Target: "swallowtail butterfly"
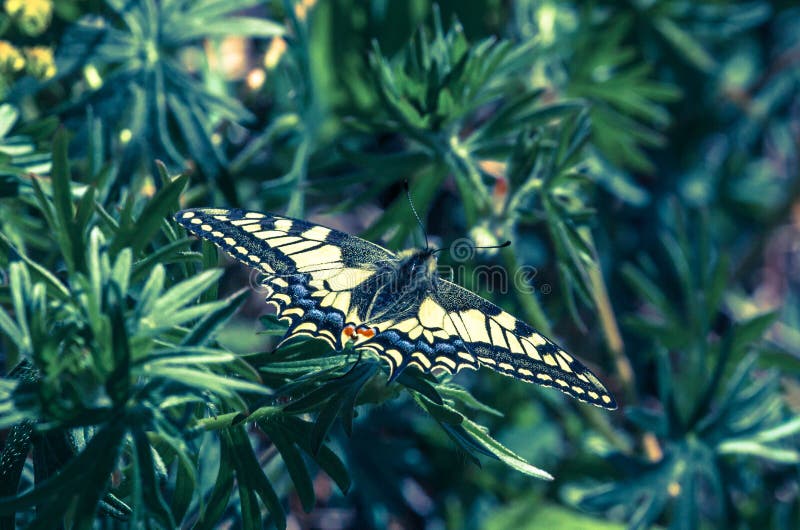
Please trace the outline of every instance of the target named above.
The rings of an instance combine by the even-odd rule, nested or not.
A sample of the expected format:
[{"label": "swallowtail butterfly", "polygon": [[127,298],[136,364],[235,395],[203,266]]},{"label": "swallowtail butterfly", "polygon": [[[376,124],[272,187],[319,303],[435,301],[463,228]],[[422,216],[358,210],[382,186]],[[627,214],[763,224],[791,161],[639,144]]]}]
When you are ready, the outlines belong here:
[{"label": "swallowtail butterfly", "polygon": [[370,350],[388,363],[390,380],[410,365],[424,371],[442,370],[451,374],[465,368],[477,370],[482,365],[518,379],[556,388],[580,400],[608,409],[616,409],[616,402],[601,382],[581,363],[528,325],[472,292],[437,276],[436,255],[432,249],[412,249],[396,253],[362,239],[319,225],[286,217],[235,209],[202,208],[179,211],[174,218],[188,231],[215,244],[241,262],[260,271],[271,293],[266,300],[275,308],[278,317],[290,324],[284,340],[304,335],[322,339],[339,351],[350,340],[356,349]]}]

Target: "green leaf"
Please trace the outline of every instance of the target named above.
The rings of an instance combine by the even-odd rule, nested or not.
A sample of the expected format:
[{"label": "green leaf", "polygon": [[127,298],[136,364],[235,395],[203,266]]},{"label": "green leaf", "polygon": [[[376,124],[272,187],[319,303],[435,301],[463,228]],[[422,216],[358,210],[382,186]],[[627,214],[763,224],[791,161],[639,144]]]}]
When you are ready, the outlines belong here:
[{"label": "green leaf", "polygon": [[349,438],[352,434],[352,427],[357,399],[363,388],[373,377],[379,370],[379,364],[375,362],[366,362],[363,366],[356,366],[351,369],[353,382],[348,388],[341,409],[341,413],[343,426],[345,433]]},{"label": "green leaf", "polygon": [[335,355],[330,357],[314,358],[296,360],[281,362],[273,362],[259,367],[259,371],[274,374],[285,374],[289,375],[296,374],[304,374],[312,372],[324,371],[331,371],[343,367],[347,362],[349,355]]},{"label": "green leaf", "polygon": [[128,248],[124,248],[118,255],[111,272],[110,279],[114,281],[118,287],[121,296],[126,296],[128,292],[132,260],[132,251]]},{"label": "green leaf", "polygon": [[221,276],[223,271],[218,269],[204,271],[193,277],[185,280],[172,287],[165,293],[153,304],[153,308],[148,315],[151,320],[153,325],[159,325],[161,320],[167,317],[173,318],[172,315],[178,312],[180,308],[197,298],[199,294],[203,292],[215,284]]},{"label": "green leaf", "polygon": [[311,423],[292,416],[283,416],[281,420],[285,426],[285,434],[307,453],[313,457],[316,462],[328,475],[337,485],[342,493],[345,494],[349,491],[351,484],[347,466],[342,461],[331,449],[323,445],[318,452],[314,456],[310,442],[311,430],[314,426]]},{"label": "green leaf", "polygon": [[17,336],[18,344],[21,350],[27,353],[33,347],[30,327],[28,321],[28,314],[27,307],[29,294],[31,290],[31,283],[27,268],[23,264],[16,262],[12,262],[9,268],[9,277],[11,289],[11,299],[15,314],[17,317],[17,328],[19,332]]},{"label": "green leaf", "polygon": [[484,525],[484,530],[504,530],[510,528],[517,530],[536,530],[547,529],[570,530],[625,530],[628,526],[615,522],[609,521],[605,515],[591,515],[575,510],[568,509],[558,504],[541,499],[540,494],[536,493],[529,493],[515,498],[487,516]]},{"label": "green leaf", "polygon": [[187,147],[189,153],[206,172],[214,173],[218,171],[220,164],[214,144],[210,137],[211,133],[208,129],[208,126],[194,110],[192,105],[177,94],[167,93],[167,102],[170,109]]},{"label": "green leaf", "polygon": [[698,68],[703,71],[708,72],[716,68],[716,61],[694,37],[666,16],[654,18],[653,24],[662,35],[681,53],[692,63]]},{"label": "green leaf", "polygon": [[439,383],[435,388],[443,397],[455,400],[477,411],[484,412],[497,417],[504,417],[503,413],[479,401],[465,389],[451,384]]},{"label": "green leaf", "polygon": [[219,467],[212,491],[194,527],[197,530],[213,530],[218,528],[217,524],[222,518],[229,503],[234,483],[234,454],[228,437],[223,434],[220,438],[220,450]]},{"label": "green leaf", "polygon": [[243,427],[234,427],[228,431],[235,457],[237,478],[248,487],[254,490],[269,511],[275,525],[280,530],[286,529],[286,520],[282,505],[274,489],[262,469],[255,455]]},{"label": "green leaf", "polygon": [[233,396],[235,392],[269,395],[270,391],[263,386],[242,380],[223,376],[193,368],[158,365],[148,369],[146,373],[153,377],[168,379],[186,386],[215,393],[221,396]]},{"label": "green leaf", "polygon": [[[314,410],[327,401],[346,389],[349,383],[345,378],[335,377],[325,382],[320,386],[303,395],[297,399],[289,403],[284,407],[284,411],[288,414],[297,414]],[[285,390],[281,389],[278,393],[285,393]]]},{"label": "green leaf", "polygon": [[193,241],[189,238],[182,238],[171,242],[159,248],[133,264],[131,274],[131,281],[136,282],[153,272],[156,266],[165,264],[172,260],[184,259],[193,255],[187,252],[178,252],[187,250]]},{"label": "green leaf", "polygon": [[719,453],[725,455],[741,455],[754,456],[782,464],[787,464],[791,465],[800,463],[800,452],[795,450],[768,446],[752,440],[728,440],[720,443],[717,447]]},{"label": "green leaf", "polygon": [[217,19],[201,19],[196,22],[192,19],[192,23],[186,27],[178,29],[172,37],[176,43],[180,43],[201,38],[225,37],[235,35],[246,37],[267,38],[283,35],[286,31],[283,26],[269,20],[251,17],[239,16],[228,16]]},{"label": "green leaf", "polygon": [[315,496],[312,479],[300,452],[293,443],[282,433],[280,418],[270,421],[260,421],[259,425],[269,437],[281,456],[294,485],[304,510],[308,513],[312,510],[315,504]]},{"label": "green leaf", "polygon": [[250,488],[246,482],[240,480],[238,484],[239,498],[239,510],[241,514],[241,522],[243,530],[256,530],[262,527],[261,513],[256,494],[254,490]]},{"label": "green leaf", "polygon": [[241,11],[262,5],[261,0],[204,0],[186,4],[186,9],[185,16],[198,19],[213,19],[219,17],[223,17],[232,12]]},{"label": "green leaf", "polygon": [[71,295],[69,290],[57,277],[44,267],[33,260],[14,246],[4,233],[0,232],[0,250],[9,257],[18,256],[28,267],[31,274],[37,282],[42,280],[48,287],[48,291],[50,295],[55,297],[62,301],[70,297]]},{"label": "green leaf", "polygon": [[311,447],[312,455],[316,455],[324,442],[327,435],[343,407],[346,396],[342,395],[335,395],[324,403],[318,413],[311,434]]},{"label": "green leaf", "polygon": [[637,293],[640,298],[642,298],[652,304],[667,321],[673,323],[678,321],[671,304],[669,300],[657,285],[653,282],[643,273],[629,264],[622,265],[622,275]]},{"label": "green leaf", "polygon": [[54,517],[51,521],[62,517],[66,507],[77,495],[86,505],[88,513],[93,514],[97,503],[105,490],[123,438],[124,430],[119,423],[111,423],[99,431],[90,441],[84,450],[69,462],[56,474],[38,484],[35,488],[15,497],[0,498],[0,514],[7,514],[37,505],[47,506],[47,510],[42,512]]},{"label": "green leaf", "polygon": [[2,331],[4,335],[14,343],[19,350],[26,350],[28,346],[28,342],[25,335],[5,310],[0,307],[0,331]]},{"label": "green leaf", "polygon": [[180,524],[188,510],[193,498],[195,490],[198,486],[196,473],[195,469],[196,465],[187,453],[189,449],[185,441],[167,434],[159,429],[159,432],[152,433],[148,436],[158,444],[163,444],[174,455],[177,462],[173,495],[170,502],[172,516],[176,523]]},{"label": "green leaf", "polygon": [[752,437],[753,440],[764,443],[777,441],[794,435],[800,432],[800,417],[795,417],[784,422],[772,428],[755,433]]},{"label": "green leaf", "polygon": [[[135,466],[142,489],[143,499],[149,515],[153,516],[164,528],[176,528],[172,513],[162,495],[153,457],[153,451],[146,433],[140,428],[133,428],[132,433],[135,449]],[[136,509],[142,509],[142,506],[137,506]]]},{"label": "green leaf", "polygon": [[733,335],[732,342],[737,350],[741,351],[752,345],[756,341],[762,339],[767,330],[775,323],[779,315],[778,311],[774,311],[752,317],[744,321],[737,322],[733,329]]},{"label": "green leaf", "polygon": [[232,353],[212,348],[198,347],[178,346],[173,348],[154,351],[148,355],[136,360],[133,366],[144,365],[195,365],[210,364],[231,363],[237,359],[236,355]]},{"label": "green leaf", "polygon": [[69,171],[68,146],[68,139],[67,132],[61,127],[55,135],[53,142],[53,167],[52,171],[53,203],[57,221],[53,229],[64,235],[64,242],[67,246],[62,249],[65,257],[72,262],[74,245],[80,242],[69,237],[75,235],[72,231],[74,212],[71,189],[71,180]]},{"label": "green leaf", "polygon": [[181,342],[181,345],[190,346],[204,345],[208,342],[220,326],[221,326],[235,313],[250,294],[249,289],[244,288],[225,299],[222,304],[219,304],[216,310],[208,312],[191,330]]},{"label": "green leaf", "polygon": [[413,375],[408,371],[404,371],[397,377],[396,382],[422,395],[436,405],[443,405],[443,401],[441,397],[434,386],[423,378],[424,376],[413,374]]},{"label": "green leaf", "polygon": [[420,394],[415,393],[414,397],[418,404],[435,419],[441,424],[460,425],[464,419],[464,416],[458,411],[446,404],[436,404]]},{"label": "green leaf", "polygon": [[0,139],[5,138],[12,129],[18,118],[19,114],[15,107],[6,103],[0,104]]},{"label": "green leaf", "polygon": [[139,255],[145,246],[149,244],[169,214],[177,209],[179,197],[189,178],[189,174],[182,174],[171,180],[154,195],[146,204],[136,221],[122,224],[110,244],[111,252],[115,254],[125,247],[131,247],[135,255]]},{"label": "green leaf", "polygon": [[465,417],[462,424],[466,432],[473,436],[485,446],[497,458],[514,469],[531,476],[542,479],[549,480],[553,480],[553,476],[543,470],[536,468],[494,439],[480,426]]}]

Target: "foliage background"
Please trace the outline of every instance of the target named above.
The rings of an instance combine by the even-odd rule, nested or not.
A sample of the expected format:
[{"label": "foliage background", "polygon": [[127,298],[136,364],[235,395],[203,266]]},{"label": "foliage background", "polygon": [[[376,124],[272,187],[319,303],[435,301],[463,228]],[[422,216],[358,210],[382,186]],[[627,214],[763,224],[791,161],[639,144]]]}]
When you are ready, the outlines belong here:
[{"label": "foliage background", "polygon": [[[0,18],[0,327],[2,331],[0,525],[4,528],[260,527],[264,524],[330,528],[797,528],[799,524],[800,262],[800,9],[793,2],[656,0],[623,2],[381,1],[5,0]],[[399,250],[421,240],[402,190],[405,178],[434,241],[441,246],[466,235],[483,245],[513,240],[500,254],[476,253],[473,263],[535,268],[531,292],[467,284],[530,322],[590,364],[622,405],[609,413],[483,370],[443,381],[410,373],[388,387],[378,364],[366,360],[350,372],[354,357],[308,342],[273,350],[282,328],[266,316],[261,293],[244,291],[248,274],[182,234],[169,217],[180,207],[214,205],[287,213],[347,230]]]}]

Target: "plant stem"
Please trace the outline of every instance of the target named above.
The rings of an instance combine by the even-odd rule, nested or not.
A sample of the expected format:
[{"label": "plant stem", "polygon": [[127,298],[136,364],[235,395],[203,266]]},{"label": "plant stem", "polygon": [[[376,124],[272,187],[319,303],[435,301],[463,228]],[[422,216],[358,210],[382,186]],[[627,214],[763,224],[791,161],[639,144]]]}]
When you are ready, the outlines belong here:
[{"label": "plant stem", "polygon": [[221,430],[230,426],[231,426],[235,418],[242,413],[237,412],[233,412],[225,414],[199,419],[191,429],[195,432]]},{"label": "plant stem", "polygon": [[626,398],[630,401],[635,400],[635,377],[629,360],[624,350],[624,344],[608,294],[607,288],[603,277],[591,232],[587,228],[582,228],[581,232],[591,249],[594,256],[593,263],[587,267],[589,281],[593,300],[597,308],[607,347],[613,359],[616,371],[624,390]]},{"label": "plant stem", "polygon": [[244,421],[251,422],[260,420],[278,413],[282,410],[281,407],[273,406],[265,406],[257,409],[248,415],[242,412],[232,412],[211,417],[199,419],[191,429],[196,433],[203,431],[210,431],[221,430]]},{"label": "plant stem", "polygon": [[601,409],[593,406],[579,406],[579,411],[582,417],[614,447],[623,453],[630,454],[632,451],[631,443],[623,436],[617,433],[611,424],[607,411]]},{"label": "plant stem", "polygon": [[312,141],[308,133],[304,132],[302,141],[296,153],[293,165],[289,175],[293,176],[294,183],[291,195],[287,209],[287,215],[291,217],[303,218],[305,209],[305,189],[308,161],[310,154]]},{"label": "plant stem", "polygon": [[294,113],[288,113],[280,116],[271,122],[263,133],[248,144],[233,160],[229,165],[228,170],[231,174],[236,175],[247,165],[253,157],[265,149],[278,134],[296,127],[300,123],[300,119],[298,115]]},{"label": "plant stem", "polygon": [[[526,317],[530,324],[546,336],[552,336],[552,329],[550,324],[539,301],[534,293],[526,290],[514,289],[515,294],[518,301],[522,307]],[[508,274],[511,274],[519,268],[519,263],[513,245],[500,250],[503,257]]]},{"label": "plant stem", "polygon": [[467,222],[471,227],[478,223],[478,215],[486,215],[490,210],[490,205],[480,170],[476,165],[468,149],[460,143],[457,135],[452,135],[446,147],[440,147],[439,153],[453,170],[456,178],[456,183],[463,200]]}]

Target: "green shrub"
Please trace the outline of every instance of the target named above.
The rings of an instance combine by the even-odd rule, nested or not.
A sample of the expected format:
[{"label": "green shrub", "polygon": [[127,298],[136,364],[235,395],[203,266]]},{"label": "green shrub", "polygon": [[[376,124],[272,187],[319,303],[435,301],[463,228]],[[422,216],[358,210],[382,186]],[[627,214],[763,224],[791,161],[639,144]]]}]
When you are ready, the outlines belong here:
[{"label": "green shrub", "polygon": [[[787,3],[654,1],[573,3],[537,1],[422,2],[151,0],[41,2],[5,2],[0,20],[0,384],[0,528],[158,528],[275,527],[576,528],[795,528],[800,517],[797,466],[800,462],[797,202],[800,186],[797,43],[800,10]],[[432,241],[440,248],[467,236],[487,247],[511,239],[511,247],[473,252],[467,263],[443,251],[441,263],[459,267],[464,286],[483,294],[588,361],[621,403],[619,411],[604,411],[487,371],[446,377],[408,369],[389,385],[385,363],[348,348],[340,352],[312,339],[276,344],[287,328],[266,312],[262,292],[209,244],[189,238],[171,217],[185,206],[228,206],[275,212],[335,225],[396,251],[420,243],[423,237],[402,187],[404,181]],[[487,265],[529,274],[506,292],[474,273]]]}]

